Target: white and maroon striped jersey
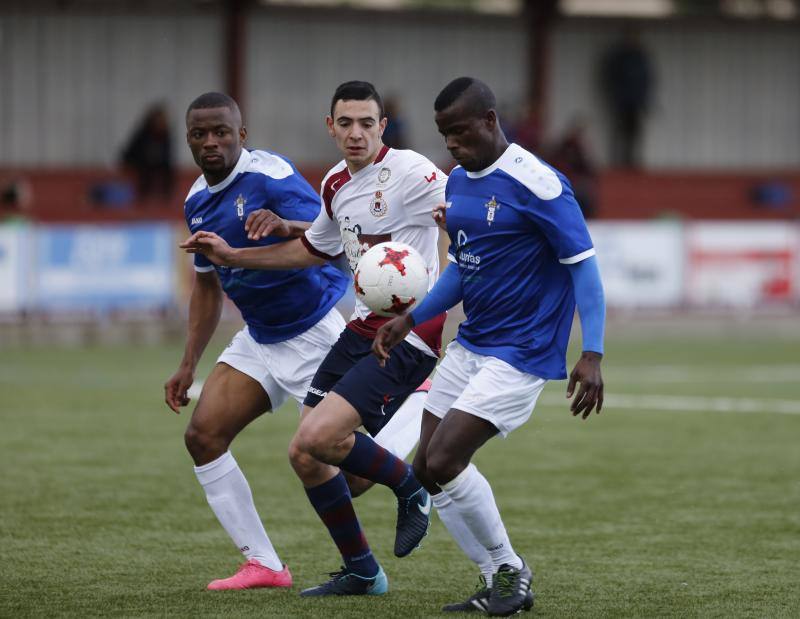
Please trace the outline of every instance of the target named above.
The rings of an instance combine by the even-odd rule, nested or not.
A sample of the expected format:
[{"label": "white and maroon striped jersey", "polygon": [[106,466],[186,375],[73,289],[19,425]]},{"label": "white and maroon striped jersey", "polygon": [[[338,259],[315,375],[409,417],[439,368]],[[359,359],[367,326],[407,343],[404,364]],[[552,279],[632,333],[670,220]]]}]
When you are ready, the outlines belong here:
[{"label": "white and maroon striped jersey", "polygon": [[[360,256],[373,245],[390,240],[406,243],[417,249],[424,259],[429,270],[429,290],[438,278],[438,228],[432,217],[434,207],[443,203],[447,176],[424,156],[410,150],[396,150],[384,146],[373,163],[354,173],[349,172],[345,160],[334,166],[323,179],[321,192],[323,207],[302,240],[310,253],[329,259],[345,253],[352,271],[356,268]],[[429,354],[437,356],[441,345],[441,330],[445,319],[443,315],[416,327],[406,339],[409,343]],[[388,320],[371,313],[365,305],[357,300],[354,314],[348,327],[367,337],[373,337],[378,327]]]}]

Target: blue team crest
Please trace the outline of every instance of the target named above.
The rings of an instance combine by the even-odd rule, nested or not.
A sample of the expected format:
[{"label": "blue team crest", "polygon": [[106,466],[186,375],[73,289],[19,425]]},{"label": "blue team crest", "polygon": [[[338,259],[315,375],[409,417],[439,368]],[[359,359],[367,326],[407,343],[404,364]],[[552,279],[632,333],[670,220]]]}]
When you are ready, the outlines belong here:
[{"label": "blue team crest", "polygon": [[240,193],[235,201],[235,205],[237,210],[237,215],[241,221],[243,218],[244,212],[244,208],[247,202],[247,200]]},{"label": "blue team crest", "polygon": [[486,219],[489,226],[491,226],[495,218],[495,212],[502,206],[496,201],[495,196],[492,196],[491,200],[484,205],[487,209],[487,215]]}]

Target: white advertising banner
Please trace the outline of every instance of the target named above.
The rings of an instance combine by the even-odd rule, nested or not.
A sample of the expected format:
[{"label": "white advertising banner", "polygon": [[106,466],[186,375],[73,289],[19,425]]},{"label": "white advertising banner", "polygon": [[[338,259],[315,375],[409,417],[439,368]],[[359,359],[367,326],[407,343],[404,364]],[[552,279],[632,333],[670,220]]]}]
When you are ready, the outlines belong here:
[{"label": "white advertising banner", "polygon": [[15,312],[24,308],[26,299],[26,270],[27,262],[23,256],[27,246],[28,228],[18,225],[5,225],[0,227],[0,312]]},{"label": "white advertising banner", "polygon": [[101,311],[121,309],[140,309],[169,307],[173,303],[175,286],[174,251],[174,238],[171,224],[159,223],[139,223],[135,224],[104,225],[44,226],[37,229],[37,267],[35,292],[37,307],[41,309],[60,310],[91,309]]},{"label": "white advertising banner", "polygon": [[682,225],[676,222],[643,222],[622,221],[618,222],[590,222],[589,229],[596,249],[608,306],[622,308],[657,308],[678,306],[683,299],[684,263],[683,230]]},{"label": "white advertising banner", "polygon": [[686,243],[687,265],[687,299],[692,305],[748,308],[791,303],[798,300],[798,254],[800,250],[800,234],[797,226],[784,222],[750,222],[746,223],[702,222],[687,225]]}]

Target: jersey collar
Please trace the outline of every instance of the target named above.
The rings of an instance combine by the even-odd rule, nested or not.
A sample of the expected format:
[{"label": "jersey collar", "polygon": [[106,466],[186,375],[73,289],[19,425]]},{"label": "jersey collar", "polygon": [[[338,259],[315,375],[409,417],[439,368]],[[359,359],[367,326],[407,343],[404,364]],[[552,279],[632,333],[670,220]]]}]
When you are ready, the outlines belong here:
[{"label": "jersey collar", "polygon": [[482,170],[472,172],[470,171],[465,171],[467,176],[474,179],[485,177],[504,165],[511,162],[516,155],[522,150],[517,144],[511,143],[503,153],[493,164]]},{"label": "jersey collar", "polygon": [[379,151],[374,161],[355,172],[350,171],[345,160],[345,169],[347,169],[351,178],[356,178],[363,173],[366,174],[365,170],[371,170],[384,161],[391,149],[390,147],[383,145]]},{"label": "jersey collar", "polygon": [[222,191],[230,185],[239,173],[245,170],[249,165],[251,161],[251,156],[250,152],[243,148],[242,149],[239,160],[234,168],[228,176],[221,182],[213,186],[208,186],[208,191],[213,194]]}]

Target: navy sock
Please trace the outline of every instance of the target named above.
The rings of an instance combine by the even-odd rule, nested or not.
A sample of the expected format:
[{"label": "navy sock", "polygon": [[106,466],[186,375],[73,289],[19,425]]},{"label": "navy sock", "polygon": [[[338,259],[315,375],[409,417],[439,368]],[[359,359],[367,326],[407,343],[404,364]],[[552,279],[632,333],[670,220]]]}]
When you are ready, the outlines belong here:
[{"label": "navy sock", "polygon": [[368,578],[374,577],[378,572],[379,568],[365,537],[353,508],[350,492],[344,476],[340,471],[336,476],[320,485],[312,488],[304,488],[312,505],[326,526],[342,557],[346,567],[355,574]]},{"label": "navy sock", "polygon": [[406,498],[418,491],[421,485],[413,474],[412,467],[379,445],[371,437],[359,432],[355,432],[355,442],[350,452],[338,466],[352,474],[389,487],[394,491],[397,496]]}]

